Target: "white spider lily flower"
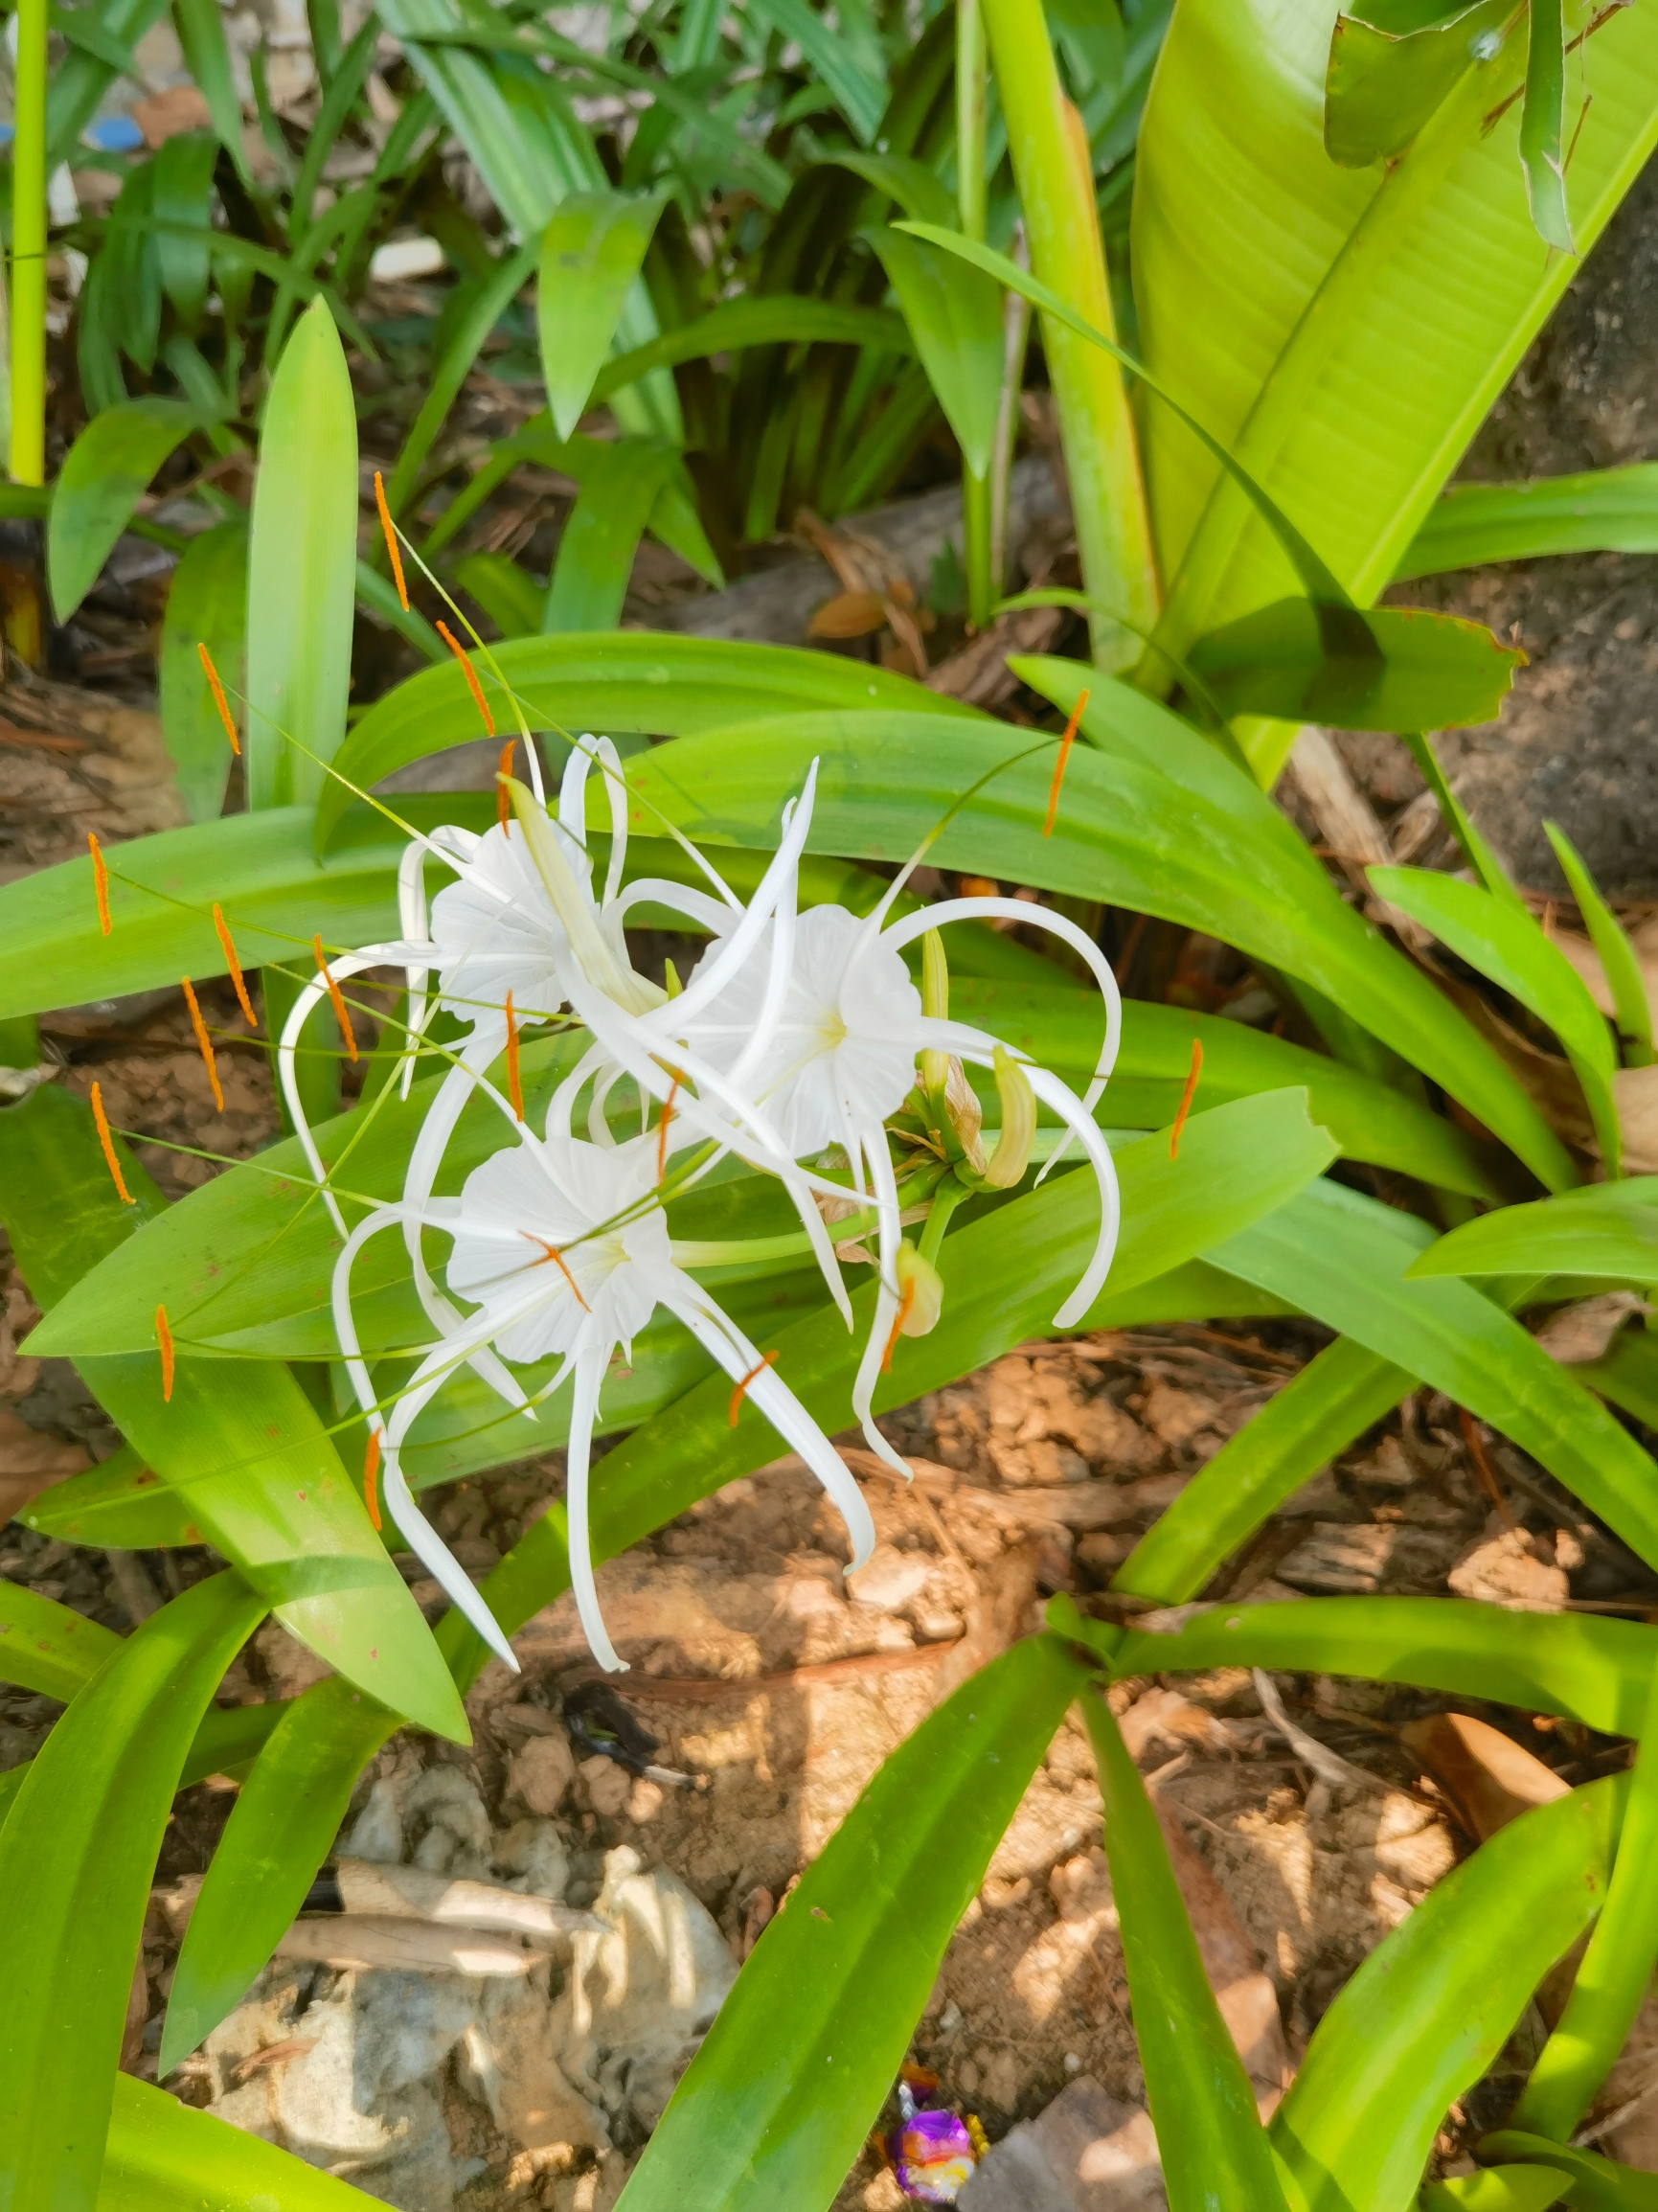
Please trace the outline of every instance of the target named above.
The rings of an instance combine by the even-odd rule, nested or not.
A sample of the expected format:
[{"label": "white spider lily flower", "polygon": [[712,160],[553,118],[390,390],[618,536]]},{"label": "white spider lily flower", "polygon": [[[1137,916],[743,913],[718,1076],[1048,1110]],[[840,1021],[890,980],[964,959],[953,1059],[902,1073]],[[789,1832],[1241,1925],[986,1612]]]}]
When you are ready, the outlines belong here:
[{"label": "white spider lily flower", "polygon": [[[603,1379],[618,1347],[630,1359],[632,1339],[660,1305],[674,1314],[817,1475],[846,1521],[855,1568],[874,1547],[874,1529],[860,1489],[826,1436],[747,1336],[674,1260],[664,1212],[655,1197],[657,1146],[653,1134],[604,1149],[556,1131],[539,1139],[528,1130],[471,1173],[459,1201],[434,1201],[424,1220],[454,1239],[444,1276],[451,1294],[474,1307],[458,1334],[433,1347],[400,1393],[382,1427],[386,1500],[407,1535],[408,1490],[398,1462],[410,1426],[459,1361],[485,1341],[514,1364],[557,1357],[562,1363],[542,1398],[573,1380],[566,1497],[572,1587],[594,1658],[611,1672],[624,1669],[600,1614],[592,1562],[588,1511],[591,1441]],[[422,1521],[443,1558],[416,1543],[420,1557],[475,1624],[483,1608],[462,1571]],[[388,1208],[353,1232],[351,1252],[403,1209]]]}]

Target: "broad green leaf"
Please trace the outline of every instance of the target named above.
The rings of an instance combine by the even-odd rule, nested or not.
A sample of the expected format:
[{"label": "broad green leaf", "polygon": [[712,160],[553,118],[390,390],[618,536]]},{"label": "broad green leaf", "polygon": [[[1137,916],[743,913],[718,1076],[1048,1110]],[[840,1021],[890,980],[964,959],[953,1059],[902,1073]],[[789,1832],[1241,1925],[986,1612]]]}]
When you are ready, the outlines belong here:
[{"label": "broad green leaf", "polygon": [[[181,1790],[216,1774],[234,1775],[238,1769],[254,1760],[291,1700],[280,1700],[266,1704],[226,1708],[210,1707],[201,1719],[178,1774],[176,1788]],[[4,1820],[34,1762],[30,1760],[0,1774],[0,1824]],[[390,1729],[401,1724],[399,1716],[387,1716]]]},{"label": "broad green leaf", "polygon": [[1604,1905],[1578,1968],[1566,2005],[1537,2058],[1512,2117],[1513,2126],[1558,2140],[1570,2139],[1624,2047],[1658,1960],[1658,1887],[1651,1880],[1654,1845],[1658,1842],[1658,1696],[1650,1692],[1634,1760],[1624,1815]]},{"label": "broad green leaf", "polygon": [[[153,1351],[85,1362],[86,1379],[100,1402],[150,1468],[181,1494],[200,1534],[241,1569],[288,1630],[354,1684],[439,1733],[467,1741],[465,1718],[417,1607],[380,1541],[311,1402],[286,1369],[269,1362],[201,1361],[180,1349],[170,1401],[164,1399],[159,1360]],[[159,1194],[128,1156],[122,1170],[138,1204],[124,1208],[113,1191],[87,1108],[57,1088],[43,1086],[0,1119],[0,1206],[23,1276],[43,1311],[111,1248],[134,1235],[137,1214],[160,1211]]]},{"label": "broad green leaf", "polygon": [[962,451],[965,467],[973,477],[984,479],[989,470],[1002,393],[1005,344],[1001,290],[984,272],[949,259],[929,242],[880,226],[864,234],[878,257],[897,296],[919,354]]},{"label": "broad green leaf", "polygon": [[1420,869],[1379,867],[1367,872],[1377,894],[1430,929],[1459,956],[1508,992],[1557,1035],[1580,1082],[1609,1174],[1618,1174],[1621,1151],[1620,1126],[1610,1082],[1618,1064],[1610,1033],[1582,978],[1523,906],[1482,886]]},{"label": "broad green leaf", "polygon": [[636,280],[668,194],[661,191],[646,196],[594,192],[572,194],[559,204],[540,241],[537,290],[537,308],[543,376],[552,418],[561,439],[573,435],[587,405],[597,375],[610,350],[630,289]]},{"label": "broad green leaf", "polygon": [[1054,1638],[1028,1638],[964,1685],[888,1758],[762,1936],[677,2089],[620,2201],[622,2212],[679,2212],[688,2200],[728,2212],[817,2212],[830,2204],[891,2087],[948,1942],[1062,1716],[1087,1678],[1087,1668]]},{"label": "broad green leaf", "polygon": [[1498,2159],[1521,2159],[1570,2178],[1569,2202],[1585,2212],[1658,2212],[1658,2177],[1630,2169],[1587,2149],[1556,2143],[1518,2130],[1506,2129],[1483,2138],[1476,2147],[1481,2155]]},{"label": "broad green leaf", "polygon": [[153,395],[105,408],[81,431],[64,460],[54,490],[47,532],[48,575],[55,615],[60,623],[67,621],[91,588],[154,474],[188,435],[219,419],[221,412]]},{"label": "broad green leaf", "polygon": [[433,366],[428,389],[385,486],[387,502],[395,515],[401,514],[426,458],[486,340],[535,269],[535,250],[533,244],[509,255],[488,275],[468,282],[468,294]]},{"label": "broad green leaf", "polygon": [[1345,1675],[1567,1716],[1610,1734],[1634,1735],[1643,1722],[1658,1638],[1647,1625],[1591,1615],[1521,1613],[1455,1598],[1385,1597],[1308,1599],[1273,1605],[1214,1604],[1182,1608],[1169,1633],[1117,1630],[1083,1620],[1069,1598],[1053,1600],[1048,1619],[1055,1630],[1099,1653],[1117,1677],[1233,1666]]},{"label": "broad green leaf", "polygon": [[[326,1695],[290,1701],[261,1752],[232,1810],[185,1936],[168,2005],[159,2062],[163,2077],[204,2040],[244,1995],[297,1911],[311,1880],[332,1846],[345,1807],[328,1782],[341,1768],[343,1751],[354,1756],[353,1776],[366,1722],[362,1706],[336,1682],[325,1686]],[[396,1717],[380,1711],[373,1721],[388,1733]]]},{"label": "broad green leaf", "polygon": [[601,632],[619,624],[639,541],[678,458],[673,448],[661,441],[617,441],[594,463],[561,533],[540,625],[542,632]]},{"label": "broad green leaf", "polygon": [[1321,627],[1318,608],[1306,598],[1278,601],[1193,641],[1185,657],[1227,717],[1253,714],[1351,729],[1443,728],[1496,719],[1524,653],[1501,645],[1484,625],[1413,609],[1382,608],[1367,613],[1354,642],[1366,650],[1333,650]]},{"label": "broad green leaf", "polygon": [[1234,1434],[1158,1519],[1113,1578],[1111,1587],[1173,1604],[1192,1598],[1245,1539],[1347,1445],[1382,1417],[1415,1387],[1416,1377],[1357,1344],[1340,1337],[1322,1351]]},{"label": "broad green leaf", "polygon": [[245,761],[249,808],[262,810],[316,797],[343,736],[350,685],[358,500],[355,404],[343,351],[328,307],[318,300],[301,316],[282,354],[265,404],[261,438],[261,464],[254,492],[249,551]]},{"label": "broad green leaf", "polygon": [[1651,1065],[1655,1058],[1651,1008],[1642,972],[1629,939],[1601,896],[1591,874],[1558,824],[1545,820],[1545,832],[1570,887],[1601,963],[1614,1002],[1616,1023],[1624,1044],[1625,1064]]},{"label": "broad green leaf", "polygon": [[360,2191],[209,2112],[192,2109],[165,2091],[125,2074],[117,2075],[96,2212],[194,2212],[209,2204],[215,2212],[363,2212],[368,2201]]},{"label": "broad green leaf", "polygon": [[161,629],[158,680],[164,739],[186,808],[193,822],[212,821],[220,814],[233,755],[198,650],[205,646],[232,700],[243,692],[247,594],[247,529],[244,520],[231,517],[194,537],[179,561],[169,593]]},{"label": "broad green leaf", "polygon": [[1483,0],[1427,21],[1420,8],[1392,0],[1368,0],[1362,14],[1339,14],[1331,36],[1324,113],[1324,143],[1331,160],[1346,168],[1360,168],[1402,153],[1465,73],[1509,28],[1513,12],[1505,0]]},{"label": "broad green leaf", "polygon": [[223,1573],[197,1585],[142,1624],[81,1690],[35,1757],[0,1831],[0,1893],[28,1907],[12,1913],[8,1939],[7,2002],[0,2019],[0,2199],[15,2206],[90,2204],[97,2189],[127,1998],[156,1858],[185,1751],[225,1669],[264,1613],[265,1604],[235,1574]]},{"label": "broad green leaf", "polygon": [[1556,2174],[1536,2166],[1508,2165],[1427,2185],[1419,2198],[1421,2212],[1542,2212],[1564,2197],[1570,2183]]},{"label": "broad green leaf", "polygon": [[1658,1284],[1658,1176],[1640,1176],[1591,1186],[1531,1204],[1502,1208],[1465,1222],[1428,1246],[1411,1266],[1410,1276],[1609,1276]]},{"label": "broad green leaf", "polygon": [[[985,722],[986,718],[900,676],[820,651],[631,631],[510,641],[492,651],[501,680],[486,668],[477,673],[498,726],[511,727],[511,696],[522,706],[532,730],[645,732],[654,736],[684,736],[780,715],[829,709],[874,712],[904,707]],[[449,665],[420,673],[375,703],[354,727],[335,764],[343,780],[365,789],[402,765],[467,740],[475,730],[475,715],[462,671]],[[351,792],[338,784],[323,792],[317,810],[319,838],[326,849],[351,802]]]},{"label": "broad green leaf", "polygon": [[155,1473],[130,1447],[123,1447],[104,1461],[38,1494],[15,1516],[21,1524],[40,1534],[79,1543],[120,1549],[179,1548],[194,1539],[185,1532],[193,1528],[189,1504]]},{"label": "broad green leaf", "polygon": [[1170,2212],[1202,2212],[1230,2202],[1275,2212],[1284,2204],[1268,2140],[1257,2116],[1255,2093],[1215,1998],[1169,1858],[1158,1818],[1112,1713],[1097,1691],[1088,1690],[1080,1700],[1094,1748],[1104,1809],[1104,1836],[1149,2110],[1157,2134]]},{"label": "broad green leaf", "polygon": [[1323,1179],[1238,1236],[1206,1253],[1216,1265],[1298,1302],[1303,1311],[1443,1392],[1535,1456],[1643,1557],[1658,1558],[1658,1470],[1624,1427],[1512,1318],[1468,1285],[1452,1279],[1410,1280],[1406,1270],[1433,1235],[1421,1221]]},{"label": "broad green leaf", "polygon": [[1565,42],[1561,0],[1530,0],[1527,73],[1519,133],[1519,152],[1533,226],[1546,243],[1570,255],[1576,252],[1568,210],[1563,157],[1565,116]]},{"label": "broad green leaf", "polygon": [[606,400],[653,371],[753,346],[806,343],[841,343],[907,356],[914,346],[902,317],[891,309],[845,304],[838,301],[789,296],[757,296],[723,303],[692,321],[611,358],[597,375],[590,404]]},{"label": "broad green leaf", "polygon": [[[935,864],[1120,904],[1202,929],[1312,985],[1469,1107],[1553,1187],[1579,1179],[1566,1153],[1511,1075],[1427,979],[1371,931],[1301,849],[1298,856],[1257,836],[1242,809],[1177,784],[1124,752],[1107,760],[1092,749],[1072,752],[1052,837],[1043,837],[1053,757],[983,721],[952,729],[946,744],[930,719],[894,712],[850,718],[816,714],[750,724],[653,750],[628,765],[629,787],[695,837],[774,845],[780,805],[821,760],[809,849],[906,862],[927,839]],[[1216,753],[1217,772],[1241,782]]]},{"label": "broad green leaf", "polygon": [[216,136],[245,183],[250,175],[242,138],[242,119],[222,15],[216,0],[172,0],[172,14],[191,78],[205,98]]},{"label": "broad green leaf", "polygon": [[[1545,247],[1533,232],[1516,159],[1518,104],[1483,126],[1519,80],[1519,39],[1469,72],[1397,164],[1346,171],[1331,165],[1324,145],[1324,84],[1333,9],[1283,11],[1264,0],[1197,0],[1176,11],[1143,121],[1138,146],[1132,253],[1144,356],[1290,513],[1356,599],[1368,603],[1386,582],[1456,461],[1579,263]],[[1172,582],[1168,642],[1173,650],[1289,590],[1289,568],[1270,536],[1180,423],[1159,410],[1147,416],[1146,459],[1162,570]],[[1578,250],[1587,251],[1658,140],[1658,27],[1628,10],[1596,31],[1581,52],[1591,101],[1572,155],[1571,177]],[[1263,782],[1271,783],[1294,730],[1278,724],[1242,733]]]},{"label": "broad green leaf", "polygon": [[1624,1792],[1624,1777],[1582,1788],[1510,1821],[1452,1873],[1366,1958],[1318,2024],[1296,2079],[1271,2123],[1273,2139],[1310,2212],[1404,2212],[1414,2200],[1434,2137],[1451,2103],[1480,2078],[1509,2037],[1545,1972],[1564,1954],[1602,1904]]},{"label": "broad green leaf", "polygon": [[1434,503],[1396,567],[1395,582],[1509,560],[1577,552],[1608,551],[1637,553],[1658,552],[1658,463],[1644,463],[1513,484],[1454,484]]},{"label": "broad green leaf", "polygon": [[67,1702],[120,1647],[121,1639],[92,1620],[16,1583],[0,1583],[0,1678],[48,1697]]}]

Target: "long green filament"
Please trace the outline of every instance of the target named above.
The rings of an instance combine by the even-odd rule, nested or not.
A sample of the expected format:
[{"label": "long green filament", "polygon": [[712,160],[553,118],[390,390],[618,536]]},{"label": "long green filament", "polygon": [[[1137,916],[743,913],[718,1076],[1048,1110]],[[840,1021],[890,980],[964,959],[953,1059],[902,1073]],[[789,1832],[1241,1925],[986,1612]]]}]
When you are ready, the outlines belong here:
[{"label": "long green filament", "polygon": [[47,244],[46,116],[48,0],[18,0],[12,190],[12,243],[11,320],[11,422],[10,473],[16,484],[40,487],[45,481],[46,248]]}]

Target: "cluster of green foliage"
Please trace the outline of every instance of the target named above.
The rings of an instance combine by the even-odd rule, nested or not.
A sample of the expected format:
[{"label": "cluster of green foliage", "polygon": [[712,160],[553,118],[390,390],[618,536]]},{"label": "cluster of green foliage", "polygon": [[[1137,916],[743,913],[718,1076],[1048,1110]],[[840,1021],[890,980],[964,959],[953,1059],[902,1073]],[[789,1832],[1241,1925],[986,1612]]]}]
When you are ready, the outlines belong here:
[{"label": "cluster of green foliage", "polygon": [[[1456,455],[1658,139],[1658,31],[1647,6],[1563,22],[1558,3],[1340,17],[1210,0],[1158,10],[962,0],[925,24],[785,0],[622,18],[603,55],[570,47],[527,7],[389,0],[345,48],[314,11],[324,102],[295,172],[262,197],[245,177],[216,8],[178,8],[220,135],[135,165],[94,250],[79,335],[87,422],[50,490],[29,482],[28,377],[13,355],[13,511],[42,514],[58,614],[82,598],[154,473],[184,440],[265,454],[253,499],[182,552],[162,650],[163,706],[193,825],[112,852],[103,930],[89,858],[0,890],[0,1020],[227,971],[216,906],[261,981],[273,1036],[312,959],[395,935],[400,823],[361,793],[474,730],[467,677],[359,545],[356,409],[346,360],[371,246],[417,204],[460,266],[387,497],[435,575],[471,591],[503,633],[478,677],[499,723],[655,739],[626,763],[639,815],[697,836],[749,881],[814,756],[822,760],[804,893],[864,908],[926,839],[938,865],[1204,931],[1236,947],[1301,1007],[1326,1050],[1135,1001],[1107,1101],[1125,1223],[1110,1280],[1084,1325],[1304,1313],[1335,1337],[1189,1485],[1117,1574],[1123,1594],[1182,1608],[1293,1491],[1420,1383],[1441,1391],[1525,1448],[1643,1560],[1658,1568],[1658,1466],[1612,1409],[1658,1413],[1658,1358],[1638,1333],[1594,1369],[1557,1366],[1524,1322],[1589,1289],[1658,1283],[1658,1189],[1620,1174],[1619,1076],[1652,1061],[1651,1023],[1628,945],[1565,840],[1556,845],[1618,1000],[1609,1024],[1457,807],[1422,732],[1493,715],[1515,659],[1475,626],[1374,607],[1392,576],[1588,545],[1658,545],[1642,472],[1439,496]],[[1590,1930],[1572,1997],[1482,2176],[1423,2191],[1430,2206],[1647,2205],[1655,2184],[1570,2145],[1658,1959],[1658,1724],[1648,1721],[1658,1630],[1611,1620],[1385,1597],[1199,1609],[1161,1635],[1086,1621],[1070,1604],[943,1705],[883,1767],[756,1950],[628,2186],[628,2211],[827,2206],[883,2102],[946,1944],[1064,1710],[1080,1699],[1096,1744],[1135,2017],[1171,2205],[1405,2212],[1448,2107],[1492,2064],[1547,1970]],[[68,1707],[34,1762],[0,1779],[0,1894],[20,1901],[0,2030],[0,2199],[15,2211],[360,2203],[354,2192],[115,2071],[144,1904],[172,1792],[209,1772],[242,1778],[172,1982],[161,2064],[173,2065],[238,2002],[298,1909],[366,1761],[405,1723],[458,1740],[485,1647],[455,1615],[429,1633],[364,1508],[361,1421],[330,1397],[332,1232],[292,1142],[168,1206],[118,1140],[124,1204],[86,1108],[50,1085],[0,1113],[0,1214],[45,1321],[33,1348],[73,1357],[127,1446],[36,1501],[29,1524],[86,1544],[213,1544],[228,1563],[123,1641],[27,1591],[0,1585],[0,1666]],[[1211,1997],[1145,1792],[1100,1691],[1107,1680],[1223,1661],[1369,1677],[1557,1715],[1639,1740],[1633,1769],[1516,1819],[1379,1947],[1320,2023],[1294,2088],[1264,2128]],[[1034,308],[1071,475],[1094,660],[1024,659],[1019,678],[1081,731],[1049,835],[1050,759],[990,717],[847,658],[616,629],[634,548],[647,528],[717,581],[727,549],[806,502],[850,508],[890,487],[941,414],[962,450],[968,586],[982,613],[999,602],[988,520],[1026,351],[1013,300]],[[1556,1038],[1579,1082],[1606,1180],[1589,1173],[1483,1032],[1340,895],[1266,789],[1303,719],[1408,733],[1467,862],[1466,878],[1377,870],[1374,887]],[[897,1405],[1047,1329],[1098,1228],[1092,1179],[1066,1173],[961,1209],[938,1326],[899,1344],[876,1404]],[[613,1556],[776,1449],[681,1329],[641,1336],[592,1511],[596,1555]],[[428,522],[443,423],[485,341],[534,280],[548,406]],[[956,1010],[1084,1082],[1098,1047],[1098,1004],[1067,971],[985,936],[954,958]],[[340,1113],[336,1060],[316,1051],[306,1089],[337,1197],[355,1209],[396,1194],[443,1059]],[[443,557],[481,500],[522,459],[554,460],[582,485],[551,579]],[[77,12],[78,42],[33,123],[19,106],[13,242],[28,252],[24,184],[69,145],[154,0]],[[819,1284],[791,1260],[729,1291],[783,1315],[780,1362],[813,1416],[838,1426],[858,1355]],[[415,1431],[415,1479],[436,1484],[523,1457],[525,1429],[454,1377]],[[408,101],[374,172],[312,216],[328,149],[351,126],[380,32],[400,40]],[[267,1611],[334,1669],[294,1700],[224,1713],[211,1702],[225,1666]],[[482,1587],[509,1634],[568,1585],[557,1512],[535,1523]],[[435,664],[350,718],[353,597],[402,626]],[[244,706],[245,813],[221,815],[229,759],[195,648],[205,641]],[[573,95],[620,88],[647,102],[621,157],[575,120]],[[492,237],[443,196],[448,144],[468,151],[501,213]],[[372,1343],[392,1391],[413,1291],[387,1262]],[[486,826],[492,798],[443,793],[406,802],[403,821]],[[523,1047],[531,1118],[568,1057],[556,1037]],[[1195,1036],[1204,1047],[1201,1110],[1169,1142]],[[1581,51],[1595,101],[1568,119],[1566,57]],[[674,847],[638,839],[633,871],[676,875]],[[463,1168],[496,1141],[482,1116],[456,1138]],[[604,399],[623,435],[584,440],[582,413]],[[156,1307],[178,1343],[164,1392]]]}]

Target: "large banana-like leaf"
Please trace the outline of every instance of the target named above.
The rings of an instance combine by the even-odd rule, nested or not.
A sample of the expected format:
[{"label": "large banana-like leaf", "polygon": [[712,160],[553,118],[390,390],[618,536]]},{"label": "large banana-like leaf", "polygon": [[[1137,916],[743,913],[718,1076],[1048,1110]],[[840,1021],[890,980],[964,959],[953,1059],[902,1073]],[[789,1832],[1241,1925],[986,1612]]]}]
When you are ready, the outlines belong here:
[{"label": "large banana-like leaf", "polygon": [[[1386,582],[1473,432],[1578,265],[1533,231],[1519,165],[1517,102],[1486,132],[1485,119],[1515,87],[1525,61],[1523,36],[1473,70],[1397,163],[1360,170],[1338,169],[1324,148],[1324,91],[1335,0],[1286,11],[1264,0],[1180,0],[1140,130],[1132,259],[1145,358],[1270,491],[1358,600],[1370,601]],[[1168,643],[1177,651],[1206,629],[1284,596],[1294,582],[1282,553],[1191,434],[1165,409],[1148,408],[1143,421],[1153,524],[1170,590]],[[1633,8],[1605,20],[1581,50],[1590,101],[1568,171],[1572,219],[1579,252],[1588,249],[1658,140],[1658,20]],[[1245,738],[1264,782],[1283,757],[1289,733],[1271,725]]]}]

